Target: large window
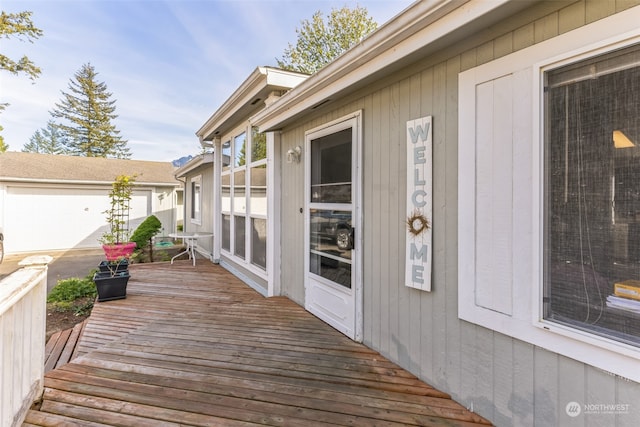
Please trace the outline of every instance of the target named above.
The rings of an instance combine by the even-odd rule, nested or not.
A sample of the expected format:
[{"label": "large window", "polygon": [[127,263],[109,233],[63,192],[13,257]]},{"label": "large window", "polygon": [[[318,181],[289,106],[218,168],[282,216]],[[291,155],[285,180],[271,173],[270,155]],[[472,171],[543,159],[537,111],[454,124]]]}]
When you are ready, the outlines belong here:
[{"label": "large window", "polygon": [[459,73],[458,136],[458,316],[464,320],[616,374],[640,382],[640,299],[640,99],[640,32],[635,11],[628,10]]},{"label": "large window", "polygon": [[256,128],[252,128],[245,130],[240,130],[222,144],[223,169],[221,174],[222,186],[222,249],[237,260],[251,264],[261,270],[266,270],[267,224],[267,176],[266,135],[258,132]]},{"label": "large window", "polygon": [[544,289],[543,318],[640,347],[640,45],[635,45],[545,72],[544,112],[545,124],[545,178]]}]

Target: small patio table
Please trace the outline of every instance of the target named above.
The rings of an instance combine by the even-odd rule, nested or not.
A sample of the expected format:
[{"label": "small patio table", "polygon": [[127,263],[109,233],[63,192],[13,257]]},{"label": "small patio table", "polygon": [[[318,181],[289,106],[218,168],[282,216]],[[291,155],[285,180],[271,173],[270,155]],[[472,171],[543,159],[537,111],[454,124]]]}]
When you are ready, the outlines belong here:
[{"label": "small patio table", "polygon": [[173,264],[173,261],[178,257],[186,253],[192,261],[194,267],[196,264],[196,258],[195,249],[197,246],[197,239],[205,237],[210,237],[214,234],[210,233],[171,233],[168,237],[174,238],[181,239],[185,245],[185,250],[179,253],[171,258],[171,264]]}]

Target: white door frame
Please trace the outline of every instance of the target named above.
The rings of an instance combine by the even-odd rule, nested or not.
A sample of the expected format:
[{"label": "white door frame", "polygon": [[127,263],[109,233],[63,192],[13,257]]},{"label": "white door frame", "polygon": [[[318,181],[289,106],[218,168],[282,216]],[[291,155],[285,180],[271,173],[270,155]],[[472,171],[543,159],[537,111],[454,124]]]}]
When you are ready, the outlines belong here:
[{"label": "white door frame", "polygon": [[[359,342],[363,341],[363,299],[362,266],[362,158],[362,112],[358,111],[305,132],[305,201],[304,205],[305,213],[305,253],[304,272],[305,308],[355,341]],[[308,294],[311,281],[309,252],[310,244],[310,208],[311,152],[310,148],[311,140],[343,130],[352,127],[352,226],[355,230],[352,255],[352,285],[349,293],[345,291],[345,297],[352,298],[353,307],[353,324],[351,328],[346,328],[334,322],[320,310],[316,309],[310,305]]]}]

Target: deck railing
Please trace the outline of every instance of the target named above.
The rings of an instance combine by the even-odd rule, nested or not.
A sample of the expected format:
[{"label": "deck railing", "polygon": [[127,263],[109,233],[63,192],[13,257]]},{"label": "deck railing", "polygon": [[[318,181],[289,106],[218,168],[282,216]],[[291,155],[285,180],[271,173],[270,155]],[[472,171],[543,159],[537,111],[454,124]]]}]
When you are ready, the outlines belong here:
[{"label": "deck railing", "polygon": [[0,427],[21,425],[27,411],[35,400],[42,394],[43,388],[46,322],[47,264],[52,260],[49,256],[27,257],[20,264],[24,267],[0,281]]}]

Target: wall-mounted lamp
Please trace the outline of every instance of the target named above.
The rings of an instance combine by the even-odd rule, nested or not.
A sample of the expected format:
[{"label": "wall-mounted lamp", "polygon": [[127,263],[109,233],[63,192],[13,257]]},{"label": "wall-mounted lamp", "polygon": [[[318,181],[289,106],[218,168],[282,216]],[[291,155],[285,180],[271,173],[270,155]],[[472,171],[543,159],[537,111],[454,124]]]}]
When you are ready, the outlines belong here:
[{"label": "wall-mounted lamp", "polygon": [[299,163],[301,157],[302,149],[300,146],[295,146],[297,147],[288,150],[287,153],[287,163],[291,163],[296,162],[294,163]]}]

